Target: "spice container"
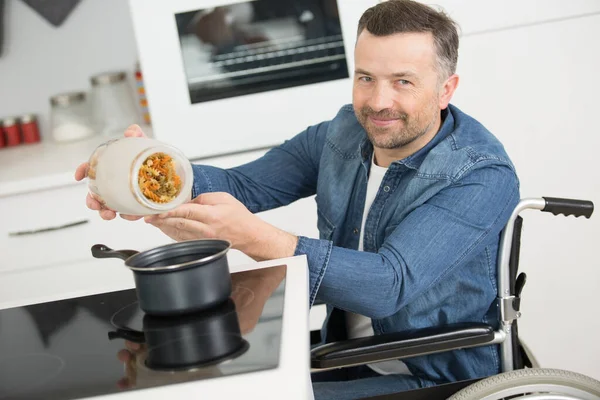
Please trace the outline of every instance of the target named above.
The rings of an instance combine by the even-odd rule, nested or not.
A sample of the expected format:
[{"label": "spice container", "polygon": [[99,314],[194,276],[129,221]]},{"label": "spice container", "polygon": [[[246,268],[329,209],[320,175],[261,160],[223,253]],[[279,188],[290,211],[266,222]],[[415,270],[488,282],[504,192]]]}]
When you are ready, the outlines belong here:
[{"label": "spice container", "polygon": [[77,140],[89,137],[93,135],[94,131],[91,125],[89,114],[89,106],[87,100],[87,96],[85,92],[72,92],[70,93],[64,93],[53,96],[50,100],[51,106],[51,129],[53,139],[58,142],[64,142]]},{"label": "spice container", "polygon": [[106,136],[121,135],[131,125],[139,122],[139,116],[133,94],[133,88],[128,84],[125,72],[108,72],[91,77],[92,90],[91,91],[91,97],[92,121],[99,132]]},{"label": "spice container", "polygon": [[150,138],[126,137],[108,141],[100,145],[90,157],[88,171],[89,189],[93,197],[109,208],[123,214],[136,215],[158,214],[172,209],[190,200],[193,181],[193,173],[191,164],[181,151],[169,145]]},{"label": "spice container", "polygon": [[5,138],[5,146],[15,146],[20,144],[22,140],[21,139],[21,134],[18,122],[16,118],[8,117],[10,118],[5,118],[2,122],[3,129]]},{"label": "spice container", "polygon": [[19,118],[23,142],[28,144],[40,142],[40,135],[37,120],[35,116],[31,114],[27,114],[20,117]]},{"label": "spice container", "polygon": [[2,126],[3,124],[2,120],[0,120],[0,148],[5,147],[6,143],[5,142],[5,137]]}]

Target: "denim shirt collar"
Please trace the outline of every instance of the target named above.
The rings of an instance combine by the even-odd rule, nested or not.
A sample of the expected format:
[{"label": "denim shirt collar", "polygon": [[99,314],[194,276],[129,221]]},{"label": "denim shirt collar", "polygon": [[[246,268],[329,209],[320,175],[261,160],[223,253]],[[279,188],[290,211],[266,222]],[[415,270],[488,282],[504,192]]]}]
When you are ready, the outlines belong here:
[{"label": "denim shirt collar", "polygon": [[[401,160],[394,161],[394,163],[402,164],[411,169],[418,169],[428,153],[448,135],[454,130],[454,118],[448,106],[447,108],[441,111],[442,124],[439,130],[432,140],[431,140],[422,148],[413,154]],[[373,151],[373,147],[372,144],[366,135],[360,145],[359,151],[359,155],[362,159],[363,163],[371,160]]]}]

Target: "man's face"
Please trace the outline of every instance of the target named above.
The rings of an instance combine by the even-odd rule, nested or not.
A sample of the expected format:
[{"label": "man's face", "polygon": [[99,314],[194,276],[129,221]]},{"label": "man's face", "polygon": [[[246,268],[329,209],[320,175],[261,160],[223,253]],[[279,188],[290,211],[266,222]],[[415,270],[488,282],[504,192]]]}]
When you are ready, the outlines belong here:
[{"label": "man's face", "polygon": [[428,33],[403,33],[382,37],[375,36],[365,29],[359,35],[355,49],[355,74],[353,88],[353,105],[357,117],[375,147],[387,149],[396,149],[409,144],[427,132],[438,121],[440,110],[440,96],[439,75],[435,68],[437,59],[432,35]]}]

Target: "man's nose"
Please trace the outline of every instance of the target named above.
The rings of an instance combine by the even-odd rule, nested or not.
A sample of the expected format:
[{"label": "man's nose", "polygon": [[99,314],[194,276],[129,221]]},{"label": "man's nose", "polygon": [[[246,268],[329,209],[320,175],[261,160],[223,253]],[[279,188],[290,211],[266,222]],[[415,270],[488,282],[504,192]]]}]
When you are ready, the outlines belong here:
[{"label": "man's nose", "polygon": [[371,98],[369,100],[369,105],[376,113],[385,109],[393,108],[393,102],[394,104],[393,95],[391,89],[381,84],[376,86],[373,90]]}]

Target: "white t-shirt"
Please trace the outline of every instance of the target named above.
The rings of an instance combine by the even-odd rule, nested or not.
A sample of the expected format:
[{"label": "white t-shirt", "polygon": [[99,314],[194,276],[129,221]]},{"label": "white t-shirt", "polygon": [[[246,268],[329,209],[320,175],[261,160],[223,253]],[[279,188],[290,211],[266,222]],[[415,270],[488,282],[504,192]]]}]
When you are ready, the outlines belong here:
[{"label": "white t-shirt", "polygon": [[[372,159],[367,188],[365,204],[360,233],[358,250],[363,252],[364,226],[371,206],[376,196],[387,169],[376,165]],[[370,336],[374,335],[371,319],[359,314],[350,312],[346,312],[346,325],[349,339]],[[382,375],[397,374],[402,374],[411,375],[411,373],[403,362],[399,360],[388,360],[367,365],[376,372]]]}]

